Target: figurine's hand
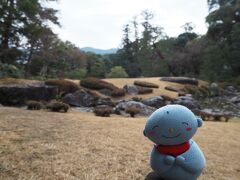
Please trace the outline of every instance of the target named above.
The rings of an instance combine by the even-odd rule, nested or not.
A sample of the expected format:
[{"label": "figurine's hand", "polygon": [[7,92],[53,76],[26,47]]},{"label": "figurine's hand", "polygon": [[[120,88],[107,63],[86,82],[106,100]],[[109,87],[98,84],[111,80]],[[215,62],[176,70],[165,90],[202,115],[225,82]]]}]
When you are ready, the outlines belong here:
[{"label": "figurine's hand", "polygon": [[185,159],[183,156],[177,156],[176,159],[176,164],[180,165],[184,163]]},{"label": "figurine's hand", "polygon": [[172,156],[166,156],[164,160],[165,164],[170,165],[174,164],[175,158]]}]

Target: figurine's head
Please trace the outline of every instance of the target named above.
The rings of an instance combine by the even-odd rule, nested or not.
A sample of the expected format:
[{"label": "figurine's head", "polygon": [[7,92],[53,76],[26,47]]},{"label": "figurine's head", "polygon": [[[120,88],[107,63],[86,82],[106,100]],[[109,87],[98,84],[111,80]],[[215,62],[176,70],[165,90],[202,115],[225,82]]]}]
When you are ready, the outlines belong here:
[{"label": "figurine's head", "polygon": [[161,108],[160,108],[154,112],[152,114],[147,121],[146,124],[144,131],[144,135],[147,137],[156,144],[159,145],[176,145],[184,143],[191,139],[196,132],[198,127],[202,126],[202,119],[198,117],[195,116],[192,112],[192,111],[185,107],[180,105],[168,105]]}]

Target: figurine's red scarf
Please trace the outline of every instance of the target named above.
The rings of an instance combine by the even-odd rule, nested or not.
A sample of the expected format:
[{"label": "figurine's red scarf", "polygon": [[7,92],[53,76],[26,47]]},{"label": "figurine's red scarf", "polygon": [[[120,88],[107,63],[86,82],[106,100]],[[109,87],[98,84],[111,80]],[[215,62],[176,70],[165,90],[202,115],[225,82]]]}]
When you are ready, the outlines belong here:
[{"label": "figurine's red scarf", "polygon": [[177,145],[155,145],[155,146],[159,153],[164,154],[175,156],[175,157],[185,152],[190,148],[190,144],[189,142],[185,142],[185,143]]}]

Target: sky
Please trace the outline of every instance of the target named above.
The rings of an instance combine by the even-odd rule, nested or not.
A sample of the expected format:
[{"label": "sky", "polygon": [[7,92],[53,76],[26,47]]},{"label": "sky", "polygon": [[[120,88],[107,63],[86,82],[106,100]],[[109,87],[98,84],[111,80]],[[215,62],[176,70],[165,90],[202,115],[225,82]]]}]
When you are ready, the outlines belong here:
[{"label": "sky", "polygon": [[66,40],[70,41],[80,48],[85,47],[91,47],[103,49],[117,48],[120,46],[123,35],[123,26],[132,21],[134,16],[138,16],[138,20],[141,21],[140,15],[143,10],[148,10],[154,13],[154,18],[151,23],[163,27],[165,32],[168,36],[175,37],[184,31],[181,26],[188,22],[192,22],[196,25],[194,31],[198,34],[205,34],[207,30],[207,26],[205,22],[205,17],[208,15],[207,0],[59,0],[59,2],[54,4],[53,7],[59,10],[58,16],[62,26],[60,27],[54,27],[54,32],[56,32],[62,40]]}]

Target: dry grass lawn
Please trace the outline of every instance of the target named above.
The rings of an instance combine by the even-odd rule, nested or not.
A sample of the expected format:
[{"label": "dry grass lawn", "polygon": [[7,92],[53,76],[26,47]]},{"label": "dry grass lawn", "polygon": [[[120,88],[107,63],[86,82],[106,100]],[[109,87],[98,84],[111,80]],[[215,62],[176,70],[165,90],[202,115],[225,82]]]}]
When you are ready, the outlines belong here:
[{"label": "dry grass lawn", "polygon": [[[65,114],[42,111],[30,111],[22,109],[1,107],[0,110],[0,179],[41,179],[48,180],[53,179],[108,180],[120,179],[119,180],[143,179],[151,170],[149,166],[148,157],[149,152],[153,144],[142,135],[142,131],[145,124],[146,118],[128,118],[115,115],[109,118],[96,117],[91,113],[70,112]],[[206,122],[202,128],[200,128],[194,139],[196,140],[202,149],[207,159],[207,166],[200,180],[240,180],[240,122],[234,122],[225,123],[217,122]]]},{"label": "dry grass lawn", "polygon": [[36,85],[43,84],[43,82],[42,81],[34,80],[21,79],[9,78],[0,78],[0,86],[5,85],[20,85],[18,84],[25,85]]}]

